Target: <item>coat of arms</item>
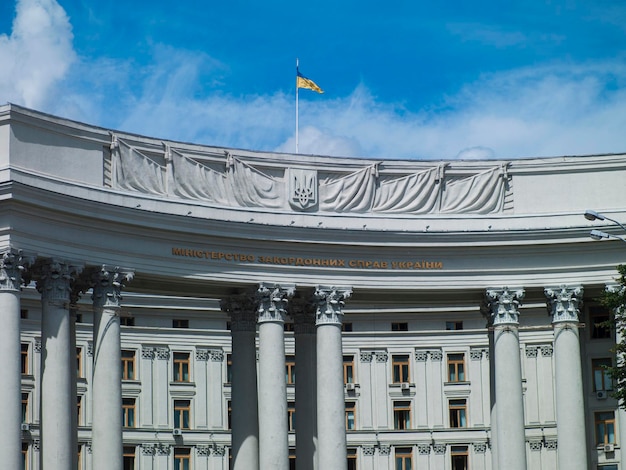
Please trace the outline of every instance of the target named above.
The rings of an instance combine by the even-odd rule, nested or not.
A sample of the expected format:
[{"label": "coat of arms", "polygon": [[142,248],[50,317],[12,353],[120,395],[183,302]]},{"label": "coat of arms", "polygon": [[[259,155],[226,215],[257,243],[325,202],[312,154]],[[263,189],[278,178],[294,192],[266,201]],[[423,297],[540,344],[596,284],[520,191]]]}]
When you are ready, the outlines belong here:
[{"label": "coat of arms", "polygon": [[316,170],[289,169],[289,200],[291,207],[297,210],[304,210],[312,207],[317,204],[317,174]]}]

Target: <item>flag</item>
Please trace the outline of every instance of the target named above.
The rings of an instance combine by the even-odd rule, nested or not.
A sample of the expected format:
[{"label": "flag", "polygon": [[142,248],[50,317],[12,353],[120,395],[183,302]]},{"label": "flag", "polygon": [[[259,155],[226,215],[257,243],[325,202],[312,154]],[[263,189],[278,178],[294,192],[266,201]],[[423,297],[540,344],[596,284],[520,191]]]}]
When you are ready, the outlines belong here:
[{"label": "flag", "polygon": [[323,93],[323,90],[314,82],[310,79],[305,77],[297,70],[297,79],[296,84],[297,88],[309,89],[318,93]]}]

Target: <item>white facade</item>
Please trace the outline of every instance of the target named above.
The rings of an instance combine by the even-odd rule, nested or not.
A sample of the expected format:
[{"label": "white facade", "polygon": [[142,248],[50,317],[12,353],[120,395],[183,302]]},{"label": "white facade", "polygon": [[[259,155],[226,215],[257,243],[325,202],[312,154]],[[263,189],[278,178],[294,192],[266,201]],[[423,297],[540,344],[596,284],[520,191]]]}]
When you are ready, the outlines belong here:
[{"label": "white facade", "polygon": [[[620,221],[626,220],[626,154],[525,159],[513,161],[380,161],[261,153],[169,142],[106,130],[9,105],[0,107],[0,177],[3,199],[0,215],[3,258],[0,297],[5,327],[1,335],[4,409],[0,413],[7,434],[0,459],[19,466],[19,440],[29,469],[121,469],[133,460],[135,469],[166,470],[188,461],[192,469],[216,469],[239,468],[290,468],[293,456],[298,469],[344,468],[347,455],[358,469],[555,469],[622,468],[622,417],[600,367],[611,360],[615,338],[596,325],[606,316],[595,300],[616,275],[615,265],[626,262],[626,249],[621,241],[591,241],[590,228],[613,229],[581,217],[591,207]],[[22,346],[21,392],[16,367],[18,338]],[[20,391],[25,417],[16,415]],[[298,375],[295,385],[284,363]],[[76,376],[74,347],[80,351]],[[125,370],[129,380],[115,380]]]}]

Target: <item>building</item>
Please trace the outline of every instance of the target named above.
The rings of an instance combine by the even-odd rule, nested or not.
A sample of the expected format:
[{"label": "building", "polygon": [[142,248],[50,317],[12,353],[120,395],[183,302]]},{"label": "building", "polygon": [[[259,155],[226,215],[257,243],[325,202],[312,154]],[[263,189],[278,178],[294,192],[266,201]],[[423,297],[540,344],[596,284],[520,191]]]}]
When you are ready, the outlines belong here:
[{"label": "building", "polygon": [[9,468],[18,468],[23,458],[28,469],[241,469],[421,469],[619,469],[623,464],[621,443],[626,437],[626,420],[609,393],[612,385],[601,366],[612,363],[613,333],[601,324],[609,316],[594,300],[614,281],[616,264],[626,262],[626,251],[621,241],[589,239],[589,229],[611,227],[582,217],[586,208],[626,221],[626,154],[491,161],[383,161],[265,153],[163,141],[73,122],[12,105],[0,106],[1,224],[0,306],[4,321],[0,331],[1,421],[0,460]]}]

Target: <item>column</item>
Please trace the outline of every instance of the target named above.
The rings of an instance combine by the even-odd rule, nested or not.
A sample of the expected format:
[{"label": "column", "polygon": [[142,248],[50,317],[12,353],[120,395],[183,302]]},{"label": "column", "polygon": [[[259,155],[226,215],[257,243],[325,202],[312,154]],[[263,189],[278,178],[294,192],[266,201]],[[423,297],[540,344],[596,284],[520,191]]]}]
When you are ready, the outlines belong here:
[{"label": "column", "polygon": [[347,446],[346,441],[342,341],[341,330],[344,301],[351,296],[352,289],[323,286],[318,286],[314,295],[316,307],[317,342],[317,397],[318,469],[347,470]]},{"label": "column", "polygon": [[548,309],[551,315],[554,332],[555,379],[556,387],[557,449],[558,466],[559,470],[583,470],[587,468],[587,446],[585,429],[584,406],[579,335],[579,305],[582,300],[583,288],[579,286],[568,286],[562,285],[558,287],[550,287],[543,289],[547,298]]},{"label": "column", "polygon": [[295,386],[296,412],[295,432],[296,436],[296,470],[312,470],[316,469],[317,423],[316,388],[316,333],[314,305],[308,302],[295,298],[290,304],[289,312],[294,316],[294,330],[296,357],[295,370],[296,382]]},{"label": "column", "polygon": [[284,323],[288,298],[294,294],[294,286],[280,286],[276,284],[262,283],[257,290],[259,334],[259,426],[263,431],[259,437],[259,460],[261,469],[288,470],[289,466],[288,449],[287,407],[285,370],[284,333]]},{"label": "column", "polygon": [[231,324],[232,345],[231,388],[232,466],[232,470],[259,470],[259,432],[255,335],[256,337],[256,323],[253,299],[247,295],[237,295],[226,298],[221,301],[221,309],[230,314]]},{"label": "column", "polygon": [[74,445],[77,429],[76,416],[72,409],[75,405],[76,395],[76,382],[72,383],[72,369],[76,369],[76,350],[72,346],[69,306],[71,283],[79,268],[68,263],[55,260],[45,260],[39,264],[37,287],[42,297],[42,345],[41,388],[41,443],[40,452],[41,466],[48,470],[66,470],[72,467],[77,449]]},{"label": "column", "polygon": [[0,404],[0,421],[3,427],[2,439],[0,439],[0,462],[7,468],[21,468],[21,402],[20,337],[20,291],[22,280],[23,262],[20,251],[9,249],[0,254],[0,318],[2,323],[0,330],[0,376],[3,380]]},{"label": "column", "polygon": [[501,289],[487,289],[485,301],[493,328],[495,387],[495,397],[497,405],[496,424],[496,433],[498,468],[510,470],[526,470],[526,452],[524,414],[522,387],[520,350],[518,329],[519,321],[519,313],[518,308],[524,295],[523,289],[511,289],[505,287]]},{"label": "column", "polygon": [[93,404],[92,445],[94,470],[123,470],[122,449],[122,427],[121,348],[119,312],[123,283],[132,279],[134,273],[115,267],[102,266],[100,270],[93,275],[93,299],[94,319],[93,342],[93,380],[92,384]]}]

